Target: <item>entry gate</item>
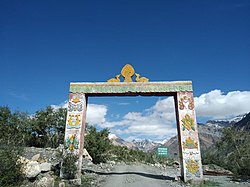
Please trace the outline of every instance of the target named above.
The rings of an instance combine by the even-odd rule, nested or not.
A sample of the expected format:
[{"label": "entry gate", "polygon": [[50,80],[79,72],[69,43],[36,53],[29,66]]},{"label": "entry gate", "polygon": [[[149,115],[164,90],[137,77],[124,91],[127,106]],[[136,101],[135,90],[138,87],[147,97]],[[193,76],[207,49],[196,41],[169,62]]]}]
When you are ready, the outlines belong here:
[{"label": "entry gate", "polygon": [[84,142],[84,138],[86,118],[87,100],[89,96],[174,96],[178,136],[181,170],[181,176],[185,182],[190,181],[197,182],[202,181],[203,177],[198,131],[194,106],[194,102],[192,86],[192,81],[155,82],[146,82],[149,80],[144,77],[139,77],[140,75],[136,74],[136,82],[132,82],[132,77],[134,74],[134,69],[128,64],[123,68],[121,73],[125,82],[120,82],[120,74],[106,82],[98,83],[90,83],[84,82],[74,83],[70,83],[70,91],[68,104],[66,125],[65,134],[65,154],[74,154],[79,155],[77,166],[78,170],[77,171],[76,178],[79,184],[81,183],[81,171]]}]

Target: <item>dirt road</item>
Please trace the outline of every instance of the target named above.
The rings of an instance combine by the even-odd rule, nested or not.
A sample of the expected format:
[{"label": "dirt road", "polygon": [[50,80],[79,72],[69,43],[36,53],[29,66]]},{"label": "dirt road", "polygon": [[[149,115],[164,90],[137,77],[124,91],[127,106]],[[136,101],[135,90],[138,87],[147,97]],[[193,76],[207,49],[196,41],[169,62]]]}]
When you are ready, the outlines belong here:
[{"label": "dirt road", "polygon": [[[189,184],[186,184],[179,180],[176,181],[178,175],[180,177],[180,169],[175,167],[167,166],[163,168],[139,163],[134,163],[130,165],[126,164],[114,164],[111,170],[104,165],[100,166],[92,165],[91,168],[84,168],[85,174],[89,174],[92,178],[96,178],[96,181],[90,186],[107,187],[180,187],[193,186]],[[249,187],[250,185],[249,181],[247,182],[240,182],[232,181],[232,177],[228,176],[212,176],[204,175],[204,179],[205,183],[210,183],[206,186],[239,187]]]},{"label": "dirt road", "polygon": [[[175,184],[173,183],[175,174],[173,173],[167,176],[165,172],[164,172],[158,168],[147,165],[141,164],[137,164],[139,165],[117,165],[112,172],[107,173],[103,173],[103,175],[108,175],[107,180],[100,185],[103,187],[153,187],[180,186],[182,185]],[[173,177],[169,177],[172,175]]]}]

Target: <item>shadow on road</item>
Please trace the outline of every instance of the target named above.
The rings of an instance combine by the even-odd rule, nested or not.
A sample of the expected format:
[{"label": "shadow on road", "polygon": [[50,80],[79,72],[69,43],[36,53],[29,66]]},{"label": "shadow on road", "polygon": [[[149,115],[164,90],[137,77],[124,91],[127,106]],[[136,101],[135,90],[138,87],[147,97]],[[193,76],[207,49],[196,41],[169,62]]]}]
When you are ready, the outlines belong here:
[{"label": "shadow on road", "polygon": [[137,172],[97,172],[99,171],[90,170],[86,169],[88,170],[84,170],[84,172],[93,173],[100,175],[131,175],[129,174],[139,175],[141,176],[155,179],[166,180],[174,181],[174,178],[172,177],[160,175],[156,175],[147,173]]}]

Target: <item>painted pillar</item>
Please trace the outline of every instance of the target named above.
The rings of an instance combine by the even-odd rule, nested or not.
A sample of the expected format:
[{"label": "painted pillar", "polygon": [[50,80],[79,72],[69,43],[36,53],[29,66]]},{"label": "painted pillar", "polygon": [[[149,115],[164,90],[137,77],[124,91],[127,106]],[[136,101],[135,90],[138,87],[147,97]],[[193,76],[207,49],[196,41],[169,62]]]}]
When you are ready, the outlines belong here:
[{"label": "painted pillar", "polygon": [[194,101],[192,92],[177,92],[175,96],[175,103],[177,123],[178,136],[179,146],[179,150],[181,165],[181,175],[184,181],[201,182],[203,179],[202,165],[201,160],[200,145],[198,135],[198,129],[196,121],[196,117],[194,107]]},{"label": "painted pillar", "polygon": [[[85,126],[86,116],[87,98],[85,94],[83,93],[70,93],[69,97],[67,113],[66,127],[65,130],[64,150],[64,154],[72,154],[79,155],[79,159],[76,164],[77,166],[77,173],[75,177],[78,181],[79,182],[76,183],[81,184],[81,177],[82,157],[83,153],[84,141]],[[61,171],[61,175],[63,178],[63,175]]]}]

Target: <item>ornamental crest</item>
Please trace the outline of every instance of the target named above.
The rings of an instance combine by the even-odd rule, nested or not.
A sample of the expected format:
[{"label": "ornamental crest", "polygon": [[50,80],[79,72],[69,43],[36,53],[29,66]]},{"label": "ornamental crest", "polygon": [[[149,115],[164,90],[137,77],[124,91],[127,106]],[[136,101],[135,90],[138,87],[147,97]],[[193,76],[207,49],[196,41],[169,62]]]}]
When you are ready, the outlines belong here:
[{"label": "ornamental crest", "polygon": [[116,75],[115,78],[110,78],[112,79],[107,80],[107,82],[121,82],[120,77],[122,75],[124,79],[124,82],[133,82],[133,79],[132,79],[134,75],[136,76],[135,81],[138,82],[148,82],[149,80],[148,78],[144,77],[140,77],[140,74],[136,73],[135,72],[134,68],[129,64],[127,64],[122,68],[121,73],[121,74]]}]

